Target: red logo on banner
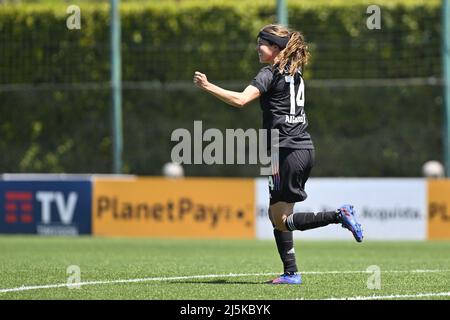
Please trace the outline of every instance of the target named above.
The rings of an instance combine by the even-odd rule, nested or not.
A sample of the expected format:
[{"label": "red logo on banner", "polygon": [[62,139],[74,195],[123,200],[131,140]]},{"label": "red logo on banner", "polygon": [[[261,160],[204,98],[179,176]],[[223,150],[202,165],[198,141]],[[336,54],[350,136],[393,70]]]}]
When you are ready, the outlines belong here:
[{"label": "red logo on banner", "polygon": [[32,202],[33,196],[32,192],[19,192],[11,191],[5,193],[5,213],[6,211],[5,219],[6,223],[10,224],[14,223],[19,222],[27,224],[33,222],[33,207]]}]

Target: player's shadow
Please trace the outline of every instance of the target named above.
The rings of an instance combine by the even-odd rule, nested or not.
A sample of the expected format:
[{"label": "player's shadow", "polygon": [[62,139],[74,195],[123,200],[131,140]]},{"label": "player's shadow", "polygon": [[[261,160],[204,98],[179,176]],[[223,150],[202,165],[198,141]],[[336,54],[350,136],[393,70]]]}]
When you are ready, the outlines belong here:
[{"label": "player's shadow", "polygon": [[178,283],[195,284],[210,284],[217,285],[236,284],[246,284],[250,285],[255,284],[263,284],[266,282],[262,281],[237,281],[222,279],[219,279],[215,280],[202,280],[198,281],[190,280],[185,280],[171,281],[174,282]]}]

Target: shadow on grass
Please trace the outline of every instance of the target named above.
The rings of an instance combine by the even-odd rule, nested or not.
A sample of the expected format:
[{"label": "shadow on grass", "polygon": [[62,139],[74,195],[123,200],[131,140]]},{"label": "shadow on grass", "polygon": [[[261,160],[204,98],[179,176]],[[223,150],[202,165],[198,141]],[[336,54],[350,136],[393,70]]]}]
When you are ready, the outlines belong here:
[{"label": "shadow on grass", "polygon": [[170,283],[175,283],[196,284],[213,284],[215,285],[220,284],[224,285],[225,284],[245,284],[249,285],[260,284],[267,284],[268,280],[264,281],[236,281],[223,279],[220,279],[216,280],[212,280],[208,281],[202,280],[198,281],[192,280],[186,280],[170,281]]}]

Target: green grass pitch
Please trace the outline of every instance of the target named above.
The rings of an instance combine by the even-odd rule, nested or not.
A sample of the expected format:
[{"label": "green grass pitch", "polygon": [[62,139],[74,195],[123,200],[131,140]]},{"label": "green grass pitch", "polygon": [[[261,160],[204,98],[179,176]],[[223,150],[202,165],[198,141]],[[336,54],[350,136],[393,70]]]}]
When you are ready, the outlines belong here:
[{"label": "green grass pitch", "polygon": [[[11,299],[138,299],[183,300],[187,299],[242,300],[315,299],[369,297],[412,299],[450,299],[450,242],[391,242],[367,241],[360,244],[350,241],[296,241],[296,251],[299,268],[303,273],[303,285],[270,285],[263,283],[282,271],[281,265],[274,241],[242,240],[193,240],[68,237],[0,236],[0,300]],[[67,288],[68,278],[75,274],[67,274],[67,268],[72,265],[79,266],[82,285],[78,288]],[[380,289],[369,289],[368,284],[376,277],[365,270],[372,264],[380,268]],[[24,290],[30,286],[37,286],[29,290]]]}]

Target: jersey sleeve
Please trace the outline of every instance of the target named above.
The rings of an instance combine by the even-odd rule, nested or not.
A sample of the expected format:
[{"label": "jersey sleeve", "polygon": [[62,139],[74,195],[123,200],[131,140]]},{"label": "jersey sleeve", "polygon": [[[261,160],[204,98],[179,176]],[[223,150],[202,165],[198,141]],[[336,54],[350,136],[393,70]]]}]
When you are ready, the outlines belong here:
[{"label": "jersey sleeve", "polygon": [[273,74],[270,68],[271,67],[263,67],[251,82],[250,84],[258,89],[260,92],[262,94],[268,91],[272,82],[273,78]]}]

